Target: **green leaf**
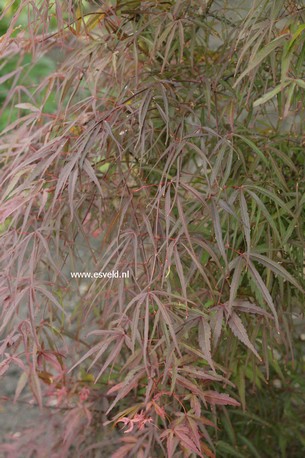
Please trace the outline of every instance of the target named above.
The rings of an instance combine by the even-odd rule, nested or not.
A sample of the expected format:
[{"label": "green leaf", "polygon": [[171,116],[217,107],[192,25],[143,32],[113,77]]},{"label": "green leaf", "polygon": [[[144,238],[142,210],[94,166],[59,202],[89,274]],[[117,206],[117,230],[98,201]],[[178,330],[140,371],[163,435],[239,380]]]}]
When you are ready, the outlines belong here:
[{"label": "green leaf", "polygon": [[303,293],[305,293],[303,289],[292,275],[282,266],[278,263],[265,256],[262,255],[251,251],[250,255],[251,259],[255,260],[259,262],[269,269],[273,271],[275,274],[280,276],[284,278],[284,279],[292,284]]},{"label": "green leaf", "polygon": [[305,89],[305,81],[301,79],[295,79],[294,81],[297,85],[303,89]]},{"label": "green leaf", "polygon": [[230,317],[228,321],[228,324],[231,330],[235,336],[250,349],[260,361],[262,361],[261,357],[259,355],[254,346],[249,339],[247,332],[241,320],[238,315],[234,312],[233,312]]},{"label": "green leaf", "polygon": [[285,34],[275,38],[274,40],[269,43],[255,55],[246,69],[241,74],[233,86],[234,89],[242,79],[256,67],[269,55],[277,48],[283,44],[286,41],[288,33]]},{"label": "green leaf", "polygon": [[238,134],[234,134],[234,136],[239,138],[243,140],[258,156],[259,157],[261,158],[266,165],[269,165],[269,162],[266,157],[264,153],[248,138],[244,136]]},{"label": "green leaf", "polygon": [[107,162],[103,164],[97,167],[97,168],[100,172],[105,174],[108,171],[111,164],[110,162]]},{"label": "green leaf", "polygon": [[301,24],[293,35],[289,43],[288,47],[287,52],[290,52],[295,42],[300,35],[305,29],[305,24]]},{"label": "green leaf", "polygon": [[284,89],[290,83],[287,81],[284,83],[282,83],[278,85],[270,91],[265,94],[254,102],[252,106],[256,107],[265,103],[270,100],[276,95]]},{"label": "green leaf", "polygon": [[243,443],[247,446],[249,450],[252,454],[253,457],[257,458],[261,458],[261,455],[250,441],[244,436],[240,434],[238,434],[238,436]]},{"label": "green leaf", "polygon": [[220,454],[216,456],[224,456],[223,453],[226,453],[234,457],[235,458],[245,458],[245,455],[238,452],[235,447],[233,447],[229,444],[223,441],[218,441],[216,444],[216,449],[219,453]]},{"label": "green leaf", "polygon": [[247,188],[256,190],[257,191],[268,197],[282,208],[292,217],[294,216],[292,211],[291,211],[286,203],[277,196],[274,192],[270,191],[267,189],[260,186],[252,185],[247,185]]},{"label": "green leaf", "polygon": [[252,262],[249,259],[248,264],[249,270],[257,286],[261,291],[264,298],[271,310],[273,314],[275,321],[277,330],[279,330],[279,326],[277,313],[272,298],[268,289],[262,279],[259,273]]}]

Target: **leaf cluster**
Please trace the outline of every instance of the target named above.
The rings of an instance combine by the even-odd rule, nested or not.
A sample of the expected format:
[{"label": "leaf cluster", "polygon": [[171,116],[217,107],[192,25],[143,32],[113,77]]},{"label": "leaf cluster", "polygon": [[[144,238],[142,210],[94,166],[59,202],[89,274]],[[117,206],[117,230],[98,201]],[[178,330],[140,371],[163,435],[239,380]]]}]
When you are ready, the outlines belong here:
[{"label": "leaf cluster", "polygon": [[[21,0],[0,45],[5,58],[3,81],[12,81],[3,106],[16,110],[0,135],[1,190],[0,219],[2,275],[0,279],[1,311],[1,377],[15,364],[21,371],[14,400],[34,401],[45,412],[54,409],[48,424],[52,441],[49,456],[102,456],[105,451],[114,458],[156,456],[179,457],[250,456],[287,456],[302,457],[304,452],[301,401],[305,385],[298,380],[304,364],[298,351],[299,324],[304,312],[304,183],[303,82],[304,26],[301,12],[289,9],[286,2],[256,0],[245,12],[222,1],[160,1],[58,2]],[[3,452],[43,453],[43,443],[37,429],[27,433],[28,441],[21,439],[0,447]],[[113,271],[129,272],[129,278],[71,279],[71,272]],[[24,60],[30,57],[37,72],[39,55],[51,65],[30,83]],[[26,11],[28,23],[16,33],[15,23]],[[274,376],[281,380],[281,396],[275,396]],[[268,434],[258,438],[257,425],[266,426]],[[276,425],[282,425],[279,445]]]}]

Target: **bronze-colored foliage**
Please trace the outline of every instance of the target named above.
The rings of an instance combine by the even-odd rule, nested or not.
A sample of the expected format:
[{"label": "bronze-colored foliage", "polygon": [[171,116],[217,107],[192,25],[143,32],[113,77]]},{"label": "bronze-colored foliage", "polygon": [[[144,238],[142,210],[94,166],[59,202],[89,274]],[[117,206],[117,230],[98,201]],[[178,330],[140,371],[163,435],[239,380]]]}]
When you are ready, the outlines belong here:
[{"label": "bronze-colored foliage", "polygon": [[[15,391],[15,402],[33,402],[41,407],[41,424],[0,447],[5,456],[31,456],[70,457],[74,456],[151,457],[284,456],[290,450],[305,447],[301,424],[293,438],[284,432],[275,456],[272,441],[262,446],[249,425],[238,433],[233,421],[238,415],[264,421],[251,403],[254,394],[261,398],[273,376],[283,374],[273,351],[282,354],[287,368],[295,359],[295,318],[304,313],[304,186],[303,145],[305,27],[301,8],[292,2],[255,0],[249,7],[223,1],[163,0],[37,2],[22,0],[8,4],[2,15],[11,15],[10,23],[0,42],[0,51],[5,71],[0,81],[10,85],[1,109],[7,121],[0,137],[1,165],[0,235],[1,239],[1,377],[15,364],[21,371]],[[128,278],[110,278],[98,272],[129,272]],[[38,66],[50,61],[46,74],[37,75]],[[93,277],[71,273],[96,272]],[[298,360],[296,374],[305,366]],[[47,455],[43,438],[48,434]]]}]

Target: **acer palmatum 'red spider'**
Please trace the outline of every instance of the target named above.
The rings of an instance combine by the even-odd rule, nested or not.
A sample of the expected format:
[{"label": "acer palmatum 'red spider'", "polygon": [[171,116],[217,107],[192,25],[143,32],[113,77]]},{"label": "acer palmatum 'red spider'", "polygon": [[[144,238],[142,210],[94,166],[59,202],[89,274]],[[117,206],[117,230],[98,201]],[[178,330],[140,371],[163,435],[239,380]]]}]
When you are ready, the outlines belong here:
[{"label": "acer palmatum 'red spider'", "polygon": [[[296,319],[302,311],[303,277],[303,237],[302,120],[303,104],[302,56],[304,45],[301,17],[290,11],[285,2],[261,2],[231,6],[224,2],[169,1],[117,2],[34,2],[23,0],[3,9],[6,32],[1,39],[1,80],[6,90],[2,96],[1,173],[1,324],[1,375],[4,379],[16,367],[19,378],[13,396],[4,400],[41,408],[38,419],[21,434],[13,434],[0,448],[8,456],[33,455],[58,457],[81,456],[143,457],[224,456],[233,452],[238,456],[272,456],[279,443],[282,455],[302,448],[302,422],[291,421],[302,416],[296,398],[288,410],[270,408],[271,422],[263,411],[273,397],[269,391],[274,377],[288,377],[297,397],[304,387],[298,378],[302,365],[294,338]],[[80,277],[71,272],[129,272],[129,278]],[[263,440],[259,424],[268,428],[268,445]],[[291,424],[283,431],[273,427],[284,422]],[[286,391],[276,402],[285,402]]]}]

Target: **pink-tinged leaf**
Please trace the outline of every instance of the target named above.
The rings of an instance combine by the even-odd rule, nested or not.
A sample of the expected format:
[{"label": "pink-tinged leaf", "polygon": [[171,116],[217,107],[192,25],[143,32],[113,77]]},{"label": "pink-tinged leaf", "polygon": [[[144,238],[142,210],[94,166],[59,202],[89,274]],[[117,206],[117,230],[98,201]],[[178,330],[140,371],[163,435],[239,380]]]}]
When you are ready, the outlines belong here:
[{"label": "pink-tinged leaf", "polygon": [[225,261],[226,265],[228,264],[226,252],[223,240],[222,231],[222,224],[221,226],[219,215],[214,199],[212,199],[210,208],[211,210],[211,214],[214,227],[215,236],[220,253]]},{"label": "pink-tinged leaf", "polygon": [[68,162],[66,164],[61,170],[59,176],[56,186],[55,192],[54,193],[53,202],[52,206],[54,207],[57,201],[60,194],[64,188],[69,178],[71,173],[77,162],[77,160],[76,156]]},{"label": "pink-tinged leaf", "polygon": [[141,431],[142,430],[148,425],[152,423],[154,420],[150,417],[146,417],[145,414],[143,410],[142,409],[140,413],[136,413],[133,418],[125,417],[120,418],[117,422],[118,423],[123,422],[125,426],[128,426],[128,429],[124,431],[124,433],[128,433],[133,431],[134,427]]},{"label": "pink-tinged leaf", "polygon": [[102,190],[98,179],[93,168],[87,158],[86,160],[85,158],[83,166],[83,170],[86,172],[89,177],[94,183],[98,189],[102,197],[104,197],[103,192]]},{"label": "pink-tinged leaf", "polygon": [[77,181],[78,175],[78,169],[74,169],[71,173],[69,177],[68,190],[68,196],[70,211],[71,216],[70,217],[70,222],[74,221],[73,220],[74,214],[74,197],[75,189]]},{"label": "pink-tinged leaf", "polygon": [[229,203],[221,199],[219,199],[218,203],[219,207],[221,207],[223,209],[237,220],[238,220],[238,216],[237,215]]},{"label": "pink-tinged leaf", "polygon": [[48,189],[43,189],[40,196],[40,206],[38,212],[38,218],[41,214],[41,213],[45,208],[48,200],[49,194],[47,190]]},{"label": "pink-tinged leaf", "polygon": [[126,430],[125,429],[124,434],[132,432],[134,427],[134,424],[130,418],[124,417],[117,421],[117,423],[123,422],[124,424],[123,429],[126,426],[128,426]]},{"label": "pink-tinged leaf", "polygon": [[233,304],[234,309],[236,309],[243,312],[256,314],[261,315],[267,318],[272,319],[273,319],[273,316],[269,313],[260,307],[248,301],[241,299],[236,299]]},{"label": "pink-tinged leaf", "polygon": [[204,396],[207,402],[212,405],[230,405],[238,407],[240,406],[240,403],[233,398],[228,395],[224,393],[219,393],[215,391],[204,391]]},{"label": "pink-tinged leaf", "polygon": [[[91,363],[88,368],[88,371],[93,367],[99,358],[105,353],[109,346],[113,341],[113,338],[109,338],[102,342],[101,341],[101,346],[98,351],[95,357]],[[108,356],[111,356],[111,352],[110,355]]]},{"label": "pink-tinged leaf", "polygon": [[168,62],[170,51],[173,47],[172,48],[172,43],[174,39],[176,31],[177,26],[177,22],[173,22],[169,36],[167,38],[165,49],[164,58],[161,70],[161,72],[162,74]]},{"label": "pink-tinged leaf", "polygon": [[0,376],[4,375],[9,368],[11,360],[9,359],[11,358],[7,358],[7,359],[1,362],[0,365]]},{"label": "pink-tinged leaf", "polygon": [[38,108],[33,105],[29,103],[20,103],[14,106],[17,108],[33,111],[31,112],[40,112],[39,108]]},{"label": "pink-tinged leaf", "polygon": [[139,131],[138,142],[140,142],[140,140],[145,121],[147,114],[148,109],[152,98],[152,91],[148,89],[141,103],[139,110]]},{"label": "pink-tinged leaf", "polygon": [[[207,381],[215,381],[224,382],[229,385],[234,386],[230,381],[226,379],[222,376],[215,373],[211,374],[211,373],[195,367],[189,366],[184,366],[178,369],[179,372],[184,372],[188,374],[194,378],[196,378]],[[188,348],[190,347],[185,347]]]},{"label": "pink-tinged leaf", "polygon": [[164,421],[166,417],[166,414],[164,408],[160,406],[154,401],[152,401],[152,404],[158,416],[160,416]]},{"label": "pink-tinged leaf", "polygon": [[28,381],[28,374],[24,372],[23,372],[20,377],[17,383],[17,384],[14,397],[14,403],[17,401],[21,393],[25,387]]},{"label": "pink-tinged leaf", "polygon": [[248,212],[247,203],[244,195],[242,191],[240,193],[240,209],[241,217],[243,225],[243,229],[245,236],[247,247],[247,253],[249,256],[250,248],[250,232],[251,230],[250,225],[250,221]]},{"label": "pink-tinged leaf", "polygon": [[194,417],[195,421],[205,426],[210,426],[216,429],[218,429],[216,425],[210,420],[203,416],[197,417],[195,417],[191,415],[189,416]]},{"label": "pink-tinged leaf", "polygon": [[26,371],[26,367],[23,361],[19,358],[15,356],[11,356],[10,358],[11,362],[15,363],[16,365],[24,371]]},{"label": "pink-tinged leaf", "polygon": [[272,271],[277,275],[282,277],[285,280],[289,282],[293,285],[303,293],[305,293],[303,289],[291,274],[282,266],[278,263],[267,257],[258,253],[252,252],[250,254],[251,259],[255,260],[259,262]]},{"label": "pink-tinged leaf", "polygon": [[247,332],[241,320],[238,315],[234,312],[233,312],[230,317],[228,321],[228,324],[234,335],[250,349],[260,361],[262,360],[255,348],[249,339]]},{"label": "pink-tinged leaf", "polygon": [[211,326],[213,330],[213,344],[214,348],[216,348],[221,334],[223,322],[223,316],[224,312],[223,307],[219,306],[216,313],[211,319]]},{"label": "pink-tinged leaf", "polygon": [[[69,411],[65,418],[65,422],[66,428],[63,437],[64,443],[71,444],[73,443],[75,439],[80,433],[82,429],[90,424],[92,416],[88,409],[83,405],[79,406],[81,407],[76,407]],[[87,419],[87,423],[88,424],[84,425],[84,419]]]},{"label": "pink-tinged leaf", "polygon": [[4,328],[5,328],[12,318],[12,317],[15,312],[16,308],[17,308],[19,303],[20,303],[27,292],[27,289],[24,288],[23,290],[18,293],[12,305],[3,308],[3,312],[1,314],[1,320],[2,322],[0,328],[0,332],[2,332]]},{"label": "pink-tinged leaf", "polygon": [[124,387],[125,383],[126,382],[121,382],[117,384],[112,387],[107,391],[107,395],[113,394],[114,393],[118,391],[123,387]]},{"label": "pink-tinged leaf", "polygon": [[185,47],[185,43],[184,28],[183,24],[181,20],[179,20],[178,23],[179,40],[180,54],[179,59],[180,63],[183,63],[183,55]]},{"label": "pink-tinged leaf", "polygon": [[163,84],[160,85],[161,89],[163,102],[164,108],[164,121],[166,125],[166,137],[165,144],[167,144],[169,135],[169,118],[170,120],[169,113],[169,107],[168,98]]},{"label": "pink-tinged leaf", "polygon": [[209,458],[216,458],[216,456],[209,448],[205,443],[201,442],[201,449],[205,454]]},{"label": "pink-tinged leaf", "polygon": [[183,268],[179,254],[176,246],[175,245],[174,250],[175,264],[176,268],[179,278],[183,295],[186,301],[187,301],[187,296],[186,281],[185,276],[183,270]]},{"label": "pink-tinged leaf", "polygon": [[204,354],[199,350],[197,349],[197,345],[196,347],[189,345],[183,341],[181,341],[180,345],[184,348],[190,353],[200,358],[201,359],[205,360],[206,358]]},{"label": "pink-tinged leaf", "polygon": [[190,430],[190,435],[195,443],[197,448],[200,450],[200,436],[198,428],[198,424],[193,418],[188,415],[187,416],[187,420],[188,426]]},{"label": "pink-tinged leaf", "polygon": [[207,360],[213,371],[215,371],[215,367],[212,359],[211,348],[211,329],[209,323],[203,318],[201,318],[198,328],[198,337],[199,347],[206,357]]},{"label": "pink-tinged leaf", "polygon": [[118,342],[117,342],[115,347],[111,350],[109,355],[102,368],[98,374],[95,380],[95,384],[97,381],[101,376],[110,364],[114,361],[121,351],[123,345],[125,340],[125,336],[123,335]]},{"label": "pink-tinged leaf", "polygon": [[151,295],[156,303],[157,303],[158,307],[165,322],[168,326],[171,336],[176,348],[179,355],[181,355],[180,348],[176,338],[176,334],[174,330],[173,324],[171,320],[170,316],[166,308],[166,305],[163,304],[155,294],[151,293]]},{"label": "pink-tinged leaf", "polygon": [[54,354],[50,352],[44,351],[37,357],[40,358],[41,356],[41,360],[45,361],[50,363],[50,364],[57,372],[61,373],[62,371],[62,366],[59,361],[63,356],[64,355],[58,354],[60,353]]},{"label": "pink-tinged leaf", "polygon": [[0,209],[0,224],[2,224],[6,219],[8,217],[17,210],[21,208],[26,202],[26,201],[23,197],[19,196],[15,196],[4,203]]},{"label": "pink-tinged leaf", "polygon": [[36,116],[35,113],[31,113],[25,116],[21,117],[20,117],[12,123],[8,125],[5,129],[2,130],[2,134],[4,134],[15,128],[20,124],[21,124],[24,126],[30,124]]},{"label": "pink-tinged leaf", "polygon": [[46,254],[51,264],[58,275],[65,278],[62,271],[59,268],[54,261],[51,255],[50,249],[48,244],[46,240],[43,236],[40,231],[36,231],[35,235],[36,233],[37,238],[39,238],[44,248]]},{"label": "pink-tinged leaf", "polygon": [[109,390],[108,389],[107,395],[109,395],[117,391],[118,393],[115,399],[107,410],[106,415],[110,412],[117,403],[120,400],[126,396],[131,390],[137,386],[139,381],[143,376],[145,373],[145,369],[141,369],[138,373],[135,369],[130,372],[124,381],[116,385]]},{"label": "pink-tinged leaf", "polygon": [[67,314],[65,311],[54,296],[46,289],[41,286],[35,286],[35,289],[40,292],[54,304],[63,314],[67,316]]},{"label": "pink-tinged leaf", "polygon": [[177,199],[177,206],[180,220],[184,234],[188,242],[190,248],[193,253],[193,250],[191,238],[189,232],[189,226],[188,222],[185,217],[185,214],[183,210],[183,206],[178,194]]},{"label": "pink-tinged leaf", "polygon": [[[193,187],[182,181],[181,180],[180,184],[182,188],[186,189],[189,193],[194,195],[199,202],[203,205],[204,208],[208,208],[208,207],[205,194],[201,193]],[[196,145],[191,145],[194,146]]]},{"label": "pink-tinged leaf", "polygon": [[204,392],[196,385],[184,377],[180,375],[177,374],[176,377],[177,382],[180,382],[178,383],[189,391],[189,392],[194,394],[200,397],[200,398],[206,406],[206,401]]},{"label": "pink-tinged leaf", "polygon": [[171,187],[169,184],[167,191],[166,191],[164,207],[165,205],[165,215],[166,233],[166,237],[167,241],[169,239],[170,223],[171,204]]},{"label": "pink-tinged leaf", "polygon": [[178,425],[180,426],[175,427],[174,431],[176,436],[180,439],[182,447],[183,447],[192,452],[196,454],[202,458],[204,458],[203,453],[202,455],[201,451],[196,444],[194,437],[194,436],[190,430],[190,429],[185,426],[181,425]]},{"label": "pink-tinged leaf", "polygon": [[21,339],[21,337],[20,333],[16,332],[16,326],[12,331],[6,335],[5,339],[0,342],[2,343],[0,346],[0,355],[3,355],[7,349],[13,346],[16,348],[19,344]]},{"label": "pink-tinged leaf", "polygon": [[36,372],[37,371],[32,371],[29,375],[29,381],[31,388],[36,400],[40,407],[42,407],[42,394],[39,377],[38,376]]},{"label": "pink-tinged leaf", "polygon": [[147,295],[146,300],[145,312],[144,325],[144,330],[143,349],[143,355],[144,363],[145,367],[148,367],[147,360],[147,350],[148,346],[149,330],[149,298]]},{"label": "pink-tinged leaf", "polygon": [[131,444],[126,444],[122,446],[116,451],[111,455],[111,458],[123,458],[127,457],[136,444],[133,443]]},{"label": "pink-tinged leaf", "polygon": [[198,269],[209,288],[211,290],[213,290],[213,288],[205,271],[202,267],[201,263],[198,260],[194,251],[189,249],[184,243],[181,243],[181,245],[185,248],[189,255],[191,260],[192,260]]},{"label": "pink-tinged leaf", "polygon": [[179,442],[178,441],[174,436],[172,432],[171,432],[168,437],[167,440],[167,447],[168,457],[171,458],[173,457],[176,449]]},{"label": "pink-tinged leaf", "polygon": [[16,73],[21,72],[22,68],[18,67],[18,68],[11,72],[4,74],[0,79],[0,85],[1,85],[6,81],[16,74]]},{"label": "pink-tinged leaf", "polygon": [[191,395],[190,403],[193,410],[197,418],[201,416],[201,404],[197,397],[195,395]]},{"label": "pink-tinged leaf", "polygon": [[104,352],[108,345],[102,342],[100,342],[89,349],[87,353],[84,355],[69,369],[68,374],[76,367],[81,363],[87,359],[95,353],[103,348]]},{"label": "pink-tinged leaf", "polygon": [[230,288],[230,294],[228,304],[228,314],[230,315],[232,311],[233,302],[237,294],[239,284],[241,279],[241,275],[243,266],[243,259],[240,255],[240,257],[238,257],[237,261],[232,278]]},{"label": "pink-tinged leaf", "polygon": [[173,458],[175,451],[179,442],[177,438],[174,435],[174,431],[171,429],[166,429],[160,436],[161,440],[165,438],[166,436],[167,440],[167,457],[169,458]]}]

